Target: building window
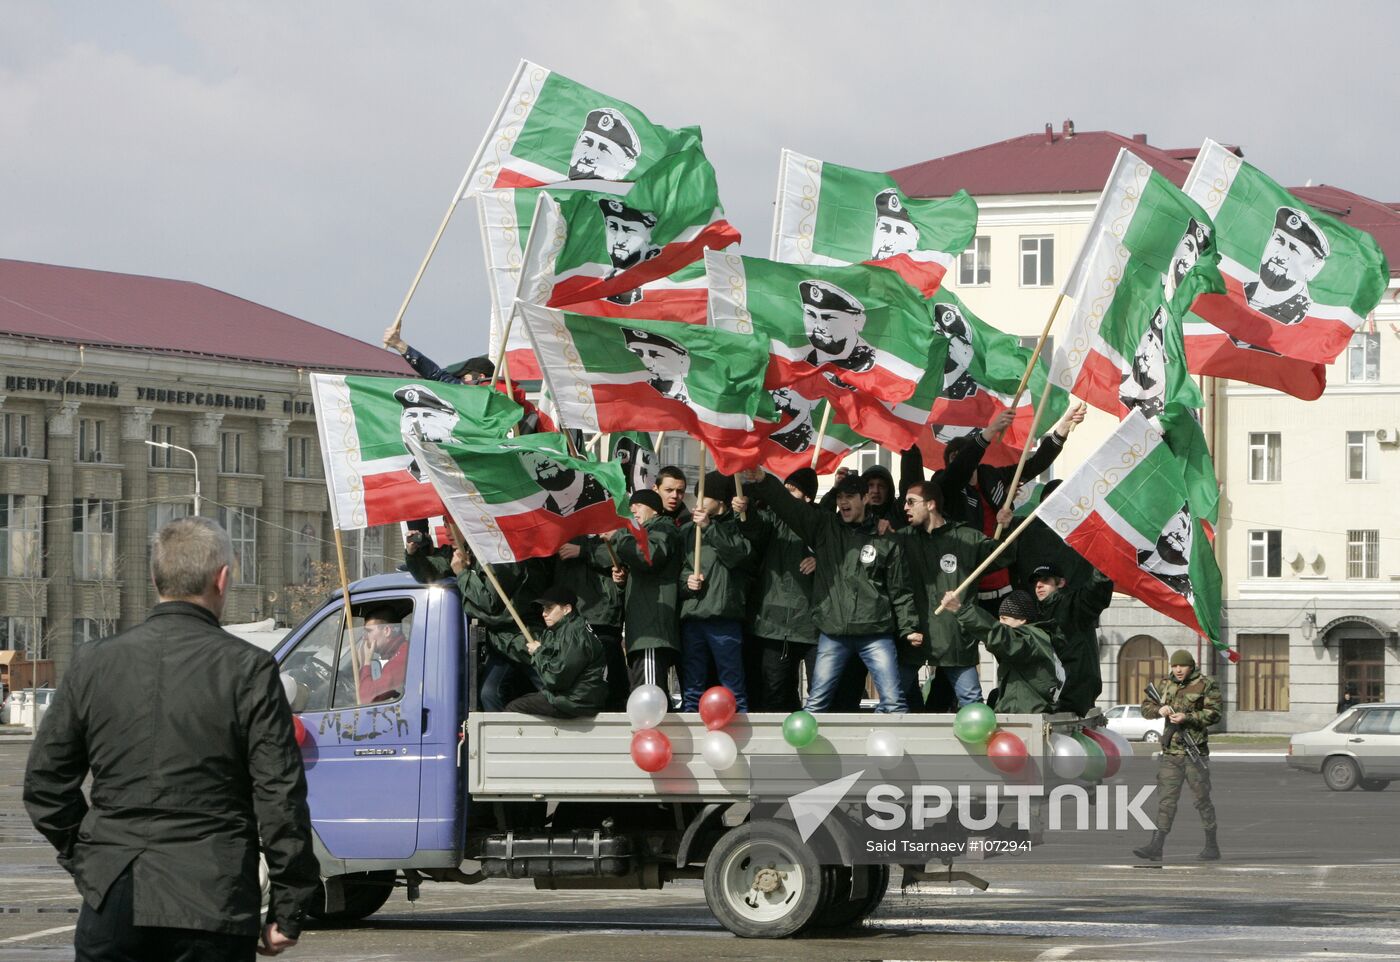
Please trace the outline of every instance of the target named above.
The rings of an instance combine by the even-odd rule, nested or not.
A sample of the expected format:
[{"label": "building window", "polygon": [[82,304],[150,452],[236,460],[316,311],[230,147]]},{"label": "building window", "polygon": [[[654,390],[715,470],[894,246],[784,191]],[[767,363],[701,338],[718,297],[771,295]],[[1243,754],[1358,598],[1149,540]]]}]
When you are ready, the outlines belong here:
[{"label": "building window", "polygon": [[257,552],[256,537],[257,511],[252,508],[220,508],[220,522],[228,533],[232,542],[234,559],[231,574],[232,583],[241,585],[257,584],[256,556]]},{"label": "building window", "polygon": [[74,575],[78,580],[97,581],[114,579],[116,575],[115,503],[109,500],[81,499],[73,503]]},{"label": "building window", "polygon": [[[149,447],[149,465],[153,468],[170,468],[173,464],[174,451],[168,447],[163,448]],[[155,444],[164,444],[168,445],[174,443],[174,429],[172,425],[158,424],[151,424],[150,429],[150,440]]]},{"label": "building window", "polygon": [[0,495],[0,577],[39,577],[42,572],[42,501],[38,495]]},{"label": "building window", "polygon": [[1353,336],[1349,344],[1347,355],[1348,379],[1349,383],[1373,383],[1379,381],[1379,359],[1380,337],[1378,333],[1358,331]]},{"label": "building window", "polygon": [[289,542],[290,556],[286,579],[288,584],[309,584],[315,575],[315,564],[322,560],[321,543],[318,524],[319,516],[305,513],[288,513],[286,520],[287,527],[291,529]]},{"label": "building window", "polygon": [[105,424],[101,419],[81,418],[79,422],[78,443],[78,457],[81,462],[98,463],[103,461],[106,456],[104,449]]},{"label": "building window", "polygon": [[1279,482],[1281,478],[1281,436],[1278,432],[1249,433],[1249,481],[1254,482]]},{"label": "building window", "polygon": [[990,263],[990,238],[986,236],[975,236],[970,246],[959,256],[959,285],[964,286],[982,286],[991,284]]},{"label": "building window", "polygon": [[31,450],[29,435],[29,414],[4,413],[0,418],[0,456],[11,458],[26,458],[39,455]]},{"label": "building window", "polygon": [[1281,530],[1249,530],[1248,535],[1248,577],[1253,578],[1277,578],[1281,576]]},{"label": "building window", "polygon": [[867,447],[859,452],[858,458],[859,470],[861,474],[873,467],[880,466],[890,468],[892,464],[892,456],[888,450],[882,447]]},{"label": "building window", "polygon": [[359,530],[359,573],[361,577],[384,573],[385,569],[384,556],[384,527],[374,527]]},{"label": "building window", "polygon": [[147,509],[148,519],[148,540],[154,543],[155,536],[161,528],[172,521],[190,516],[191,504],[185,500],[177,502],[160,502],[149,505]]},{"label": "building window", "polygon": [[1275,634],[1237,635],[1240,658],[1238,666],[1238,711],[1289,711],[1289,657],[1288,636]]},{"label": "building window", "polygon": [[9,650],[25,652],[27,660],[34,661],[49,658],[43,618],[12,616],[0,616],[0,650]]},{"label": "building window", "polygon": [[287,441],[287,477],[292,478],[308,478],[312,477],[311,469],[314,462],[312,447],[313,439],[306,437],[289,437]]},{"label": "building window", "polygon": [[73,643],[75,648],[79,646],[92,643],[103,637],[99,622],[94,619],[78,618],[73,620]]},{"label": "building window", "polygon": [[1347,431],[1346,436],[1346,479],[1350,481],[1370,481],[1369,466],[1369,450],[1374,442],[1375,431]]},{"label": "building window", "polygon": [[242,473],[242,456],[243,436],[241,432],[228,431],[220,433],[220,473]]},{"label": "building window", "polygon": [[1050,236],[1022,236],[1020,240],[1021,262],[1021,287],[1042,287],[1054,285],[1054,238]]},{"label": "building window", "polygon": [[1348,530],[1347,559],[1347,579],[1379,579],[1378,538],[1378,530],[1372,529]]}]

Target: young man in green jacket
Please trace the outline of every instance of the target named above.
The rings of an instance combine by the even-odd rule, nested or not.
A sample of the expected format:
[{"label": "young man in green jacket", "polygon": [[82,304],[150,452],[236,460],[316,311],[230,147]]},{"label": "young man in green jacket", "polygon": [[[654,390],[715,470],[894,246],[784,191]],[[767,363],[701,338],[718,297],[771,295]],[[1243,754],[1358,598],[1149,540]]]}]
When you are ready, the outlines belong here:
[{"label": "young man in green jacket", "polygon": [[649,551],[644,554],[632,533],[624,528],[610,533],[614,550],[623,566],[613,571],[614,581],[624,585],[624,628],[627,659],[632,689],[653,683],[669,694],[668,673],[677,665],[680,651],[678,608],[679,583],[683,551],[679,530],[672,519],[663,513],[661,496],[655,491],[637,491],[630,498],[632,518],[645,530]]},{"label": "young man in green jacket", "polygon": [[[754,550],[756,565],[749,597],[749,644],[754,647],[746,679],[751,711],[769,711],[789,713],[800,708],[798,663],[806,661],[809,678],[814,669],[818,630],[812,618],[812,587],[816,560],[804,540],[780,520],[769,506],[755,507],[747,496],[735,496],[731,509],[740,516],[739,529]],[[792,473],[783,484],[789,496],[811,505],[817,493],[817,474],[808,467]]]},{"label": "young man in green jacket", "polygon": [[[917,674],[924,663],[932,665],[951,685],[958,707],[983,700],[977,668],[978,654],[977,640],[962,630],[955,612],[947,610],[934,615],[944,594],[959,586],[991,553],[998,544],[974,527],[944,517],[944,490],[937,482],[923,481],[909,487],[904,503],[908,526],[897,531],[907,557],[925,645],[915,647],[901,644],[899,651],[901,681],[912,711],[923,711],[925,707]],[[1014,543],[995,560],[994,569],[1008,565],[1015,554]],[[1002,518],[1011,521],[1011,510],[1003,507]]]},{"label": "young man in green jacket", "polygon": [[544,717],[571,718],[594,716],[604,708],[608,695],[608,685],[605,677],[607,666],[602,644],[576,609],[577,597],[569,589],[556,586],[543,593],[538,599],[545,627],[534,643],[526,645],[532,664],[541,681],[540,690],[514,699],[506,706],[508,711],[527,713]]},{"label": "young man in green jacket", "polygon": [[981,641],[998,662],[998,682],[994,709],[1000,714],[1042,714],[1054,711],[1059,690],[1064,680],[1064,672],[1056,657],[1051,634],[1035,622],[1039,615],[1035,600],[1028,592],[1017,589],[1003,599],[995,619],[978,604],[963,604],[956,592],[949,590],[942,598],[944,608],[956,612],[958,622],[966,634]]},{"label": "young man in green jacket", "polygon": [[[526,648],[526,640],[500,595],[467,549],[458,547],[452,556],[451,569],[456,576],[464,613],[478,622],[485,634],[486,648],[479,690],[480,708],[485,711],[504,711],[513,695],[538,688],[539,681]],[[551,559],[535,558],[519,562],[493,565],[492,571],[517,612],[533,632],[543,626],[537,610],[530,602],[552,581]]]},{"label": "young man in green jacket", "polygon": [[612,580],[612,562],[605,540],[595,534],[575,539],[561,547],[556,554],[555,571],[555,585],[572,591],[576,597],[575,612],[581,615],[603,646],[608,660],[609,711],[624,710],[630,689],[622,637],[623,615],[622,588]]},{"label": "young man in green jacket", "polygon": [[[698,711],[700,697],[707,688],[712,663],[720,684],[729,689],[736,699],[739,713],[749,712],[743,660],[742,620],[746,605],[744,568],[752,554],[748,543],[740,532],[738,520],[729,503],[734,495],[733,479],[713,470],[704,477],[704,497],[692,513],[692,520],[681,529],[682,552],[680,629],[682,646],[680,670],[683,694],[683,711]],[[701,532],[700,571],[695,571],[693,546],[697,529]]]},{"label": "young man in green jacket", "polygon": [[916,647],[923,643],[902,546],[896,538],[878,535],[874,521],[865,515],[867,493],[864,481],[850,476],[837,484],[836,515],[787,496],[779,480],[761,471],[747,471],[743,478],[752,485],[751,494],[766,501],[778,518],[813,548],[816,559],[813,616],[819,630],[818,652],[805,708],[811,712],[829,711],[845,667],[853,656],[861,658],[874,680],[880,701],[876,712],[905,713],[908,707],[901,689],[896,651],[896,637]]},{"label": "young man in green jacket", "polygon": [[1032,572],[1032,579],[1042,618],[1055,624],[1059,629],[1059,646],[1056,651],[1067,676],[1059,700],[1061,708],[1083,717],[1091,710],[1102,691],[1102,682],[1097,632],[1100,617],[1112,600],[1113,582],[1091,567],[1088,583],[1077,587],[1069,587],[1060,569],[1052,563],[1038,565]]}]

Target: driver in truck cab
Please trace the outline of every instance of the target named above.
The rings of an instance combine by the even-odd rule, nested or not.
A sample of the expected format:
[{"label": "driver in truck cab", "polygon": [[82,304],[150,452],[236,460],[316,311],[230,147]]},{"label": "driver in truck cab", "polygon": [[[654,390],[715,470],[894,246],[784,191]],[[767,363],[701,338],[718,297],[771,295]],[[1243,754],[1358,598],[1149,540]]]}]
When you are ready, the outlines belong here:
[{"label": "driver in truck cab", "polygon": [[391,609],[377,608],[365,614],[362,631],[359,683],[360,700],[364,703],[395,700],[402,695],[406,674],[408,645],[400,621]]}]

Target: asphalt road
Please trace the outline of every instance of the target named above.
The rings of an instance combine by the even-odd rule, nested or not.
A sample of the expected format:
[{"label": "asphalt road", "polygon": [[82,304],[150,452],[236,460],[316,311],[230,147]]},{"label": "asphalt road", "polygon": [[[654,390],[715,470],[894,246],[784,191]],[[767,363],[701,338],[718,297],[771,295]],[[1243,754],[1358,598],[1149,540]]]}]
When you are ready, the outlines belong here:
[{"label": "asphalt road", "polygon": [[[992,883],[987,891],[925,883],[900,891],[898,881],[868,925],[841,935],[782,943],[743,941],[722,930],[708,914],[698,882],[675,883],[658,892],[536,892],[529,882],[493,881],[474,886],[424,884],[421,899],[411,905],[399,889],[382,911],[357,928],[311,930],[284,959],[308,961],[434,962],[485,959],[695,962],[699,959],[910,960],[1072,960],[1323,959],[1400,960],[1400,862],[1370,866],[1197,863],[1193,858],[1200,830],[1193,826],[1160,868],[1136,867],[1128,862],[1095,866],[1025,865],[999,860],[967,866]],[[7,740],[0,744],[0,960],[69,960],[78,901],[71,882],[53,861],[52,852],[28,824],[19,799],[27,743]],[[1222,844],[1229,855],[1229,832],[1222,832]],[[1379,830],[1394,836],[1394,822]]]}]

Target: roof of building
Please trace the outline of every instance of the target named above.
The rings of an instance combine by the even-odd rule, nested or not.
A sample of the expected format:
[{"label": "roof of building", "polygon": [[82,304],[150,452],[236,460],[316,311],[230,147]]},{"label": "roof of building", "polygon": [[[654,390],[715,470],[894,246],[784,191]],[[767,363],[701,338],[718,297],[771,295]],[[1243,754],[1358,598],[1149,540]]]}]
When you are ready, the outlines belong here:
[{"label": "roof of building", "polygon": [[1076,131],[1068,120],[1058,132],[1049,124],[1045,132],[1021,136],[889,171],[907,196],[944,197],[963,189],[975,196],[1100,192],[1121,147],[1131,150],[1177,186],[1183,185],[1198,148],[1164,149],[1147,144],[1145,134],[1128,137],[1108,131]]},{"label": "roof of building", "polygon": [[[1071,121],[1066,121],[1058,131],[1048,123],[1044,132],[1017,137],[889,171],[904,192],[910,196],[945,197],[963,188],[975,196],[1101,192],[1120,148],[1128,148],[1177,186],[1182,186],[1200,148],[1158,148],[1149,144],[1144,133],[1128,137],[1108,131],[1075,131]],[[1389,261],[1392,276],[1400,276],[1400,203],[1376,201],[1336,187],[1323,185],[1287,188],[1305,202],[1375,237]],[[1229,148],[1243,156],[1238,146]]]},{"label": "roof of building", "polygon": [[407,373],[408,365],[392,352],[248,300],[192,282],[12,260],[0,259],[0,334],[64,343],[185,356],[225,359],[282,366],[371,373]]}]

